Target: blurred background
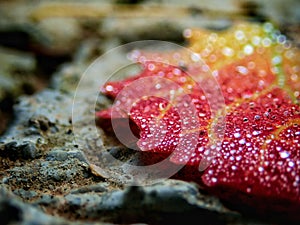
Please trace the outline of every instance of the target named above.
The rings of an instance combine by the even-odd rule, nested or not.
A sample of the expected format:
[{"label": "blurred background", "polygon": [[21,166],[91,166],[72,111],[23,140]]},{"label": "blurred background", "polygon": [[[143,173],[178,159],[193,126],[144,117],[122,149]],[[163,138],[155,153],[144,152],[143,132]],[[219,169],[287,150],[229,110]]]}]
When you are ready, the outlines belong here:
[{"label": "blurred background", "polygon": [[184,40],[182,34],[183,30],[189,27],[204,27],[214,29],[223,29],[229,26],[235,20],[248,20],[260,22],[268,20],[278,25],[282,32],[299,44],[300,0],[249,0],[245,1],[229,0],[150,0],[78,1],[73,0],[63,1],[51,1],[47,0],[33,1],[12,0],[8,1],[0,0],[0,135],[4,131],[12,117],[12,106],[18,96],[25,94],[30,95],[48,86],[52,76],[63,63],[73,61],[89,61],[115,46],[132,41],[149,39],[166,40],[184,45]]}]

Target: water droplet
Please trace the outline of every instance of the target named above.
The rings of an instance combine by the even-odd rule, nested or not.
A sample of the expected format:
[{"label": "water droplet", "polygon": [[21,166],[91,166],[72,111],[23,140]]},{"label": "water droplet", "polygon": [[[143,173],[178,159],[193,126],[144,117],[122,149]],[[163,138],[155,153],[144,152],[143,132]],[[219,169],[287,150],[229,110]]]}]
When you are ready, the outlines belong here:
[{"label": "water droplet", "polygon": [[280,44],[284,44],[286,40],[286,37],[283,35],[279,35],[277,38],[277,42]]},{"label": "water droplet", "polygon": [[243,75],[247,75],[249,71],[248,70],[246,67],[242,66],[237,66],[236,68],[239,73]]},{"label": "water droplet", "polygon": [[203,113],[199,113],[199,117],[205,117],[205,114]]},{"label": "water droplet", "polygon": [[105,87],[106,91],[109,91],[110,92],[114,90],[114,87],[110,85],[108,85]]},{"label": "water droplet", "polygon": [[192,37],[192,30],[190,29],[185,29],[183,32],[183,36],[186,38],[188,38]]},{"label": "water droplet", "polygon": [[164,104],[163,103],[159,103],[159,108],[161,111],[164,110]]},{"label": "water droplet", "polygon": [[236,155],[236,160],[239,161],[243,158],[242,157],[241,155],[237,156]]},{"label": "water droplet", "polygon": [[252,39],[252,44],[256,46],[260,44],[261,38],[258,36],[254,36]]},{"label": "water droplet", "polygon": [[252,108],[256,105],[255,104],[254,102],[250,102],[249,104],[250,108]]},{"label": "water droplet", "polygon": [[254,131],[251,133],[255,136],[259,135],[261,133],[258,131]]},{"label": "water droplet", "polygon": [[237,138],[238,138],[242,135],[239,133],[234,133],[234,137]]},{"label": "water droplet", "polygon": [[260,87],[264,86],[265,82],[264,80],[259,80],[258,84]]},{"label": "water droplet", "polygon": [[244,53],[247,55],[251,55],[253,53],[254,49],[252,45],[247,44],[244,48]]},{"label": "water droplet", "polygon": [[245,139],[241,139],[240,141],[239,139],[239,144],[243,144],[242,145],[246,143]]},{"label": "water droplet", "polygon": [[297,81],[298,79],[298,75],[297,74],[293,74],[290,76],[292,81]]},{"label": "water droplet", "polygon": [[234,55],[234,53],[233,49],[228,47],[224,47],[222,50],[222,52],[225,56],[229,56],[230,57]]},{"label": "water droplet", "polygon": [[235,37],[237,40],[241,40],[245,38],[245,35],[243,31],[239,30],[238,29],[235,33]]},{"label": "water droplet", "polygon": [[181,76],[181,70],[177,68],[176,67],[173,71],[174,74],[179,76],[180,74]]},{"label": "water droplet", "polygon": [[280,152],[280,157],[283,158],[288,158],[290,154],[288,153],[290,152],[282,151],[284,152]]},{"label": "water droplet", "polygon": [[272,31],[273,29],[273,25],[271,23],[267,22],[263,24],[263,27],[264,31],[268,33]]},{"label": "water droplet", "polygon": [[272,62],[274,65],[278,65],[279,64],[283,61],[282,60],[281,56],[276,56],[272,58]]},{"label": "water droplet", "polygon": [[261,118],[260,115],[255,115],[254,118],[255,120],[259,120]]},{"label": "water droplet", "polygon": [[217,178],[214,177],[210,180],[215,183],[217,182]]},{"label": "water droplet", "polygon": [[192,53],[191,56],[192,61],[197,62],[201,60],[199,59],[201,59],[199,54],[196,53]]},{"label": "water droplet", "polygon": [[155,87],[158,91],[161,87],[161,83],[160,85],[159,83],[155,85]]},{"label": "water droplet", "polygon": [[155,69],[155,65],[151,63],[148,65],[148,70],[153,71]]},{"label": "water droplet", "polygon": [[271,45],[272,41],[268,38],[264,38],[262,41],[263,46],[265,47],[269,47]]}]

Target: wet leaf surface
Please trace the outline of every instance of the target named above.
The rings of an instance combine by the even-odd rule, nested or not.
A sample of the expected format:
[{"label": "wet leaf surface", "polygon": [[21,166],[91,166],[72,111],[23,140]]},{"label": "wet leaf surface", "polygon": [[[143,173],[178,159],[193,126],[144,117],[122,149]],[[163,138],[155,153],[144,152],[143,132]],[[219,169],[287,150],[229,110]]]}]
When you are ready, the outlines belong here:
[{"label": "wet leaf surface", "polygon": [[[142,52],[136,60],[144,66],[142,72],[134,77],[118,81],[107,82],[101,89],[102,93],[115,100],[111,108],[95,113],[103,129],[111,125],[119,131],[117,127],[124,121],[130,120],[135,126],[134,130],[139,150],[160,153],[171,153],[170,162],[186,165],[193,175],[187,178],[198,183],[230,204],[248,208],[259,214],[278,212],[287,214],[290,219],[299,219],[296,212],[300,210],[300,189],[299,185],[300,161],[300,122],[299,91],[300,80],[298,68],[299,50],[292,46],[290,42],[269,23],[261,25],[244,23],[236,25],[228,30],[217,33],[204,30],[187,30],[185,35],[190,41],[188,48],[195,52],[190,55],[179,55],[182,59],[191,58],[186,65],[168,65],[155,62],[155,58],[167,58],[171,64],[174,52],[159,53],[151,52]],[[220,86],[225,102],[224,107],[214,112],[210,95],[215,95],[214,91],[207,93],[202,85],[210,86],[201,70],[193,70],[194,55],[203,59],[212,71],[212,75]],[[225,112],[223,132],[218,133],[214,124],[218,117],[218,112]],[[185,177],[176,176],[180,179],[188,179]],[[205,168],[201,168],[206,161]]]}]

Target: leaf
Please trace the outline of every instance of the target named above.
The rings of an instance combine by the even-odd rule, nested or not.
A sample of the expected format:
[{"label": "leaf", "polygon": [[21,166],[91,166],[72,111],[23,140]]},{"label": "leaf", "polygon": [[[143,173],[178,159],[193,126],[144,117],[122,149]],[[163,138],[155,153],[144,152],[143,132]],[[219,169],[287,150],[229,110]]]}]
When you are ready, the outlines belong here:
[{"label": "leaf", "polygon": [[[154,62],[155,57],[168,57],[172,64],[172,53],[151,53],[143,52],[142,55],[151,61],[139,61],[143,66],[143,71],[136,76],[121,81],[109,82],[102,87],[102,93],[117,100],[111,108],[99,112],[95,115],[101,120],[100,126],[107,130],[107,121],[125,120],[129,119],[135,126],[135,135],[139,137],[136,143],[141,151],[172,154],[170,159],[174,164],[185,164],[191,174],[183,173],[176,178],[194,180],[219,197],[233,204],[242,203],[251,207],[267,211],[293,212],[295,217],[300,209],[300,119],[299,92],[300,87],[299,50],[293,47],[286,37],[280,34],[268,23],[261,25],[243,23],[219,33],[212,33],[206,30],[188,30],[184,33],[190,43],[189,48],[201,56],[212,69],[212,73],[217,81],[224,97],[225,107],[214,112],[212,108],[213,98],[207,97],[214,94],[213,88],[205,76],[198,80],[192,79],[194,75],[201,76],[201,71],[193,72],[192,64],[175,66]],[[215,129],[214,125],[219,112],[226,112],[224,132],[221,138],[214,141]],[[204,162],[208,163],[201,172],[201,166]],[[183,54],[182,59],[191,57]]]}]

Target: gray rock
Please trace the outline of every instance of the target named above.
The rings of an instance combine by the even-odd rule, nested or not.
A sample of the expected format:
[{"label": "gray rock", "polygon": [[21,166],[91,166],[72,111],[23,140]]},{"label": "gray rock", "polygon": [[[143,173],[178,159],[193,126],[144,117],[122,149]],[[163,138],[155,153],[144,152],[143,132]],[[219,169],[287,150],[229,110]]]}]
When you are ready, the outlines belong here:
[{"label": "gray rock", "polygon": [[29,191],[22,189],[17,189],[13,191],[14,194],[21,197],[23,199],[31,200],[32,199],[36,197],[37,195],[38,197],[38,193],[35,191]]},{"label": "gray rock", "polygon": [[95,222],[93,223],[79,222],[75,222],[69,221],[63,218],[48,215],[43,212],[39,209],[33,206],[26,204],[16,197],[11,193],[4,188],[0,187],[0,216],[2,225],[109,225],[109,223],[99,223]]},{"label": "gray rock", "polygon": [[22,159],[28,160],[37,158],[39,156],[38,151],[35,144],[33,142],[27,141],[13,141],[2,145],[0,145],[0,156],[3,157],[7,157],[11,159],[11,160]]},{"label": "gray rock", "polygon": [[61,149],[54,149],[49,152],[46,156],[46,160],[49,161],[65,161],[69,159],[75,158],[82,162],[86,162],[84,163],[88,164],[88,162],[83,152],[79,150],[68,150],[64,148],[59,148]]},{"label": "gray rock", "polygon": [[80,173],[82,172],[79,170],[78,161],[73,159],[74,160],[67,160],[63,162],[59,161],[46,161],[41,163],[40,170],[39,172],[41,177],[43,177],[45,181],[49,180],[60,181],[70,181],[74,177]]},{"label": "gray rock", "polygon": [[95,192],[96,193],[100,193],[107,192],[109,187],[109,183],[98,183],[93,185],[87,186],[86,186],[76,189],[70,191],[70,194],[76,194],[91,193]]},{"label": "gray rock", "polygon": [[[172,180],[166,180],[154,185],[142,187],[138,186],[129,186],[123,190],[116,190],[109,192],[103,192],[95,193],[95,186],[88,189],[92,192],[78,191],[74,191],[65,196],[61,197],[59,201],[53,201],[52,206],[58,209],[72,209],[74,214],[79,218],[83,218],[95,220],[100,219],[103,221],[118,223],[139,223],[143,222],[153,224],[199,224],[200,219],[202,224],[234,224],[242,221],[241,215],[236,212],[229,210],[220,203],[218,199],[200,192],[199,187],[195,184],[182,181]],[[51,200],[46,202],[51,205]]]}]

